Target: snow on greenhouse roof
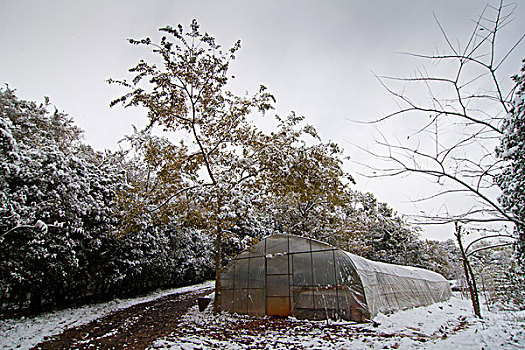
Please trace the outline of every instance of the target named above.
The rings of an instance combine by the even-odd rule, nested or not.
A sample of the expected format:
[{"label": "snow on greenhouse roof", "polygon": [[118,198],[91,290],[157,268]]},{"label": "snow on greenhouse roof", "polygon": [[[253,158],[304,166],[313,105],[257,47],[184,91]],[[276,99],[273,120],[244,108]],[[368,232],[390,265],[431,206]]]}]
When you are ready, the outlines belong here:
[{"label": "snow on greenhouse roof", "polygon": [[385,263],[376,261],[372,261],[345,251],[344,251],[347,256],[349,256],[352,261],[356,266],[357,271],[358,270],[374,272],[379,272],[384,274],[416,279],[421,279],[433,282],[443,282],[444,277],[435,272],[411,266],[405,266]]}]

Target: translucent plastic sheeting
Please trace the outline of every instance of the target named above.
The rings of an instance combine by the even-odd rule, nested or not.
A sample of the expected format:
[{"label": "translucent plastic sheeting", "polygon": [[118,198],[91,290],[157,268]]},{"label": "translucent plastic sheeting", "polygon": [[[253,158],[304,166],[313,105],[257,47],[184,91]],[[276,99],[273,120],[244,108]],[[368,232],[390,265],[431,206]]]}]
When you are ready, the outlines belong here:
[{"label": "translucent plastic sheeting", "polygon": [[222,310],[243,314],[285,316],[314,319],[339,318],[357,321],[363,321],[374,316],[379,312],[390,312],[401,309],[428,304],[449,298],[451,293],[447,281],[440,275],[426,270],[374,262],[348,253],[316,240],[290,235],[273,235],[261,240],[251,249],[242,253],[234,258],[222,275]]},{"label": "translucent plastic sheeting", "polygon": [[379,312],[387,313],[408,308],[427,305],[448,299],[451,295],[451,291],[447,280],[439,274],[428,270],[407,266],[403,266],[371,261],[355,255],[345,252],[345,253],[352,261],[364,287],[368,310],[372,318]]}]

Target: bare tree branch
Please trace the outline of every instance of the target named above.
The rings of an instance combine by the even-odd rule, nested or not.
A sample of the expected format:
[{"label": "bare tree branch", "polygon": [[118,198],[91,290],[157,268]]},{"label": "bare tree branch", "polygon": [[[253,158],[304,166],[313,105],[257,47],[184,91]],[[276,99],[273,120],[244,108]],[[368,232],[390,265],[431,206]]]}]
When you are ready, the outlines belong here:
[{"label": "bare tree branch", "polygon": [[[384,152],[362,150],[378,161],[373,166],[361,164],[368,172],[365,176],[375,178],[419,174],[436,180],[436,192],[413,201],[418,202],[447,198],[452,195],[461,195],[473,201],[473,206],[452,212],[442,206],[438,214],[412,216],[423,220],[438,223],[449,223],[453,222],[470,223],[508,222],[518,225],[525,225],[522,221],[503,209],[497,198],[495,178],[504,165],[496,156],[494,149],[503,132],[501,123],[504,114],[508,113],[515,86],[509,87],[495,74],[524,41],[525,34],[518,37],[510,48],[501,54],[498,50],[497,39],[513,17],[515,6],[506,5],[502,0],[495,6],[487,5],[474,22],[473,29],[464,44],[455,45],[435,14],[434,18],[445,42],[447,51],[430,55],[409,53],[404,54],[438,64],[455,63],[455,67],[446,73],[434,74],[418,68],[414,77],[394,77],[375,75],[381,85],[394,99],[400,108],[367,123],[375,126],[396,118],[413,118],[416,122],[416,132],[408,134],[406,140],[393,142],[380,132],[380,140],[376,140],[376,145],[383,148]],[[421,84],[426,88],[425,100],[419,96]],[[408,93],[410,87],[418,87],[417,94],[413,95]]]}]

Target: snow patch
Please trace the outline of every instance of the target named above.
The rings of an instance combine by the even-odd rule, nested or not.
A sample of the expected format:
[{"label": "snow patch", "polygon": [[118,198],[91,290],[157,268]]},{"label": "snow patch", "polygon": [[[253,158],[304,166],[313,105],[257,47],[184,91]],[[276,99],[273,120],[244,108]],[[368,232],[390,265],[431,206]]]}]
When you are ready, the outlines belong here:
[{"label": "snow patch", "polygon": [[388,315],[378,314],[371,323],[361,324],[345,321],[314,321],[289,319],[259,319],[246,316],[224,314],[216,316],[208,310],[201,314],[194,306],[183,317],[180,328],[172,336],[157,340],[151,344],[150,349],[188,350],[193,349],[217,349],[234,350],[260,348],[271,349],[380,349],[388,348],[395,349],[495,349],[499,348],[512,349],[521,349],[525,341],[525,312],[485,312],[485,317],[482,321],[474,317],[470,301],[453,296],[450,300],[425,307],[413,308]]},{"label": "snow patch", "polygon": [[63,333],[66,329],[77,327],[103,317],[113,312],[130,307],[134,305],[143,303],[158,299],[171,294],[195,291],[208,288],[214,285],[214,281],[208,281],[201,284],[179,288],[174,288],[155,292],[142,297],[125,299],[122,300],[116,299],[110,302],[90,305],[47,313],[32,317],[24,317],[17,319],[12,319],[0,320],[0,349],[29,349],[41,342],[49,337]]}]

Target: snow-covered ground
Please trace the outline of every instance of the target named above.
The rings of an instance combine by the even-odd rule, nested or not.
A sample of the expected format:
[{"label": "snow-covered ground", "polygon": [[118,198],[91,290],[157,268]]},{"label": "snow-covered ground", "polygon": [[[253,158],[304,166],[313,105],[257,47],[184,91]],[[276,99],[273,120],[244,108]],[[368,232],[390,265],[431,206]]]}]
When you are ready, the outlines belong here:
[{"label": "snow-covered ground", "polygon": [[[374,323],[360,324],[348,322],[298,320],[291,318],[284,319],[254,318],[236,315],[225,315],[215,316],[211,314],[210,307],[203,313],[199,312],[196,306],[191,308],[181,321],[180,326],[172,336],[157,340],[151,344],[150,349],[265,349],[382,349],[386,348],[413,349],[525,349],[525,311],[519,312],[488,311],[484,308],[484,320],[478,320],[473,315],[470,301],[454,297],[447,301],[429,306],[406,310],[389,315],[380,314],[374,318]],[[34,317],[0,321],[0,349],[28,349],[42,341],[46,337],[58,334],[69,328],[84,324],[118,310],[149,301],[174,293],[194,291],[212,286],[213,282],[188,287],[166,290],[138,298],[121,300],[59,311]]]},{"label": "snow-covered ground", "polygon": [[231,315],[214,316],[208,311],[201,313],[194,307],[184,316],[181,324],[185,326],[171,337],[157,340],[151,345],[150,349],[277,349],[444,349],[525,349],[525,312],[488,312],[484,309],[484,320],[479,320],[474,317],[470,300],[453,297],[448,301],[439,303],[426,307],[411,309],[387,315],[380,314],[375,317],[373,323],[365,324],[358,324],[351,322],[319,321],[308,321],[292,319],[278,320],[258,320],[247,316]]},{"label": "snow-covered ground", "polygon": [[214,281],[208,281],[198,285],[159,291],[142,297],[126,299],[116,299],[110,302],[89,305],[78,308],[62,310],[27,318],[0,320],[0,349],[28,349],[44,340],[44,338],[59,334],[67,329],[79,326],[90,322],[118,310],[127,308],[134,305],[154,300],[170,294],[181,293],[203,289],[213,286]]}]

